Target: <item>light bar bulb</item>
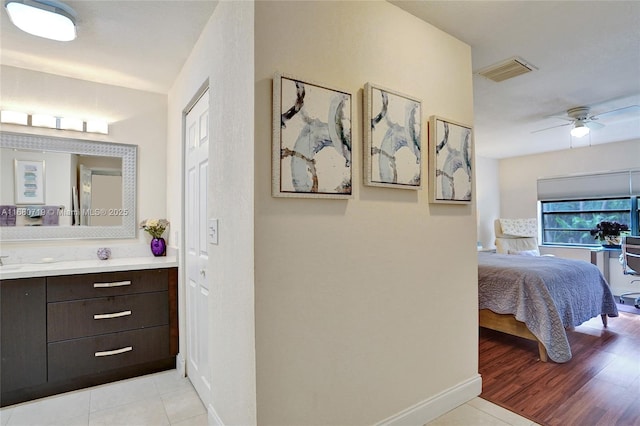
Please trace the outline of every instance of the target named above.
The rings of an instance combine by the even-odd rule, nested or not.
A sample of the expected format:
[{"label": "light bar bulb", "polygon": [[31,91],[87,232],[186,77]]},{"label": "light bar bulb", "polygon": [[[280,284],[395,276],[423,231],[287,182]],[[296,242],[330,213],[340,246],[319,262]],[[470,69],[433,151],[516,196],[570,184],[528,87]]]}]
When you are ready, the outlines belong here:
[{"label": "light bar bulb", "polygon": [[57,119],[55,116],[43,114],[32,114],[32,126],[38,127],[57,128]]},{"label": "light bar bulb", "polygon": [[82,120],[75,118],[67,118],[61,116],[58,129],[67,130],[84,131],[84,124]]},{"label": "light bar bulb", "polygon": [[95,133],[108,134],[108,124],[106,121],[102,120],[90,120],[86,122],[86,131],[88,132]]},{"label": "light bar bulb", "polygon": [[2,110],[0,113],[0,122],[9,124],[13,124],[28,125],[28,113],[14,111]]}]

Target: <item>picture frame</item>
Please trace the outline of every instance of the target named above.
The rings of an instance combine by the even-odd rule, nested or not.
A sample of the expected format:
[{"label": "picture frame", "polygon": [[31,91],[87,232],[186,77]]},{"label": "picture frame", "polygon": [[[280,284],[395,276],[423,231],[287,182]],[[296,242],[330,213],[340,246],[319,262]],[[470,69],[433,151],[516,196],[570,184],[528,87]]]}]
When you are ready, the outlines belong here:
[{"label": "picture frame", "polygon": [[429,118],[429,194],[431,203],[468,204],[472,203],[472,196],[474,185],[473,144],[473,130],[471,126],[434,115]]},{"label": "picture frame", "polygon": [[18,205],[41,205],[45,203],[45,160],[19,160],[14,160],[15,203]]},{"label": "picture frame", "polygon": [[364,110],[364,184],[370,186],[416,190],[421,189],[423,181],[422,174],[422,102],[417,98],[394,91],[372,83],[366,83],[363,96]]},{"label": "picture frame", "polygon": [[353,169],[352,164],[352,97],[351,93],[322,84],[284,74],[275,74],[273,81],[273,124],[272,147],[272,197],[283,197],[345,199],[352,198]]}]

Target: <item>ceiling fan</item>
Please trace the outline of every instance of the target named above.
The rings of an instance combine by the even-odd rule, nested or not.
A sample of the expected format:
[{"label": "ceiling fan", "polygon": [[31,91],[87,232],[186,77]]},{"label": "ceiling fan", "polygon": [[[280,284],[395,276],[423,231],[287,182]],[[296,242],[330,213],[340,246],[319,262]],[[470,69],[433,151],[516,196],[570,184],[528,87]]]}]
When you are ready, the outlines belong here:
[{"label": "ceiling fan", "polygon": [[557,118],[568,121],[567,123],[533,131],[532,133],[536,133],[560,127],[569,126],[573,126],[571,130],[571,135],[575,137],[582,137],[588,134],[591,129],[598,129],[604,127],[604,125],[595,121],[602,117],[626,112],[631,109],[640,110],[640,106],[636,105],[627,106],[619,108],[593,115],[590,115],[590,107],[584,106],[571,108],[566,111],[566,116],[551,116],[549,117]]}]

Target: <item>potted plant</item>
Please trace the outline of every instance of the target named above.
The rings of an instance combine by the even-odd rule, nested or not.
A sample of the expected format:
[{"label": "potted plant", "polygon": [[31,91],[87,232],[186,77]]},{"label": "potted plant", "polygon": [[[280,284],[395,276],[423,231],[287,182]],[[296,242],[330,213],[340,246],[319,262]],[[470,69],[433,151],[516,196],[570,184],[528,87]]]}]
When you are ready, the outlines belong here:
[{"label": "potted plant", "polygon": [[628,225],[619,223],[614,221],[601,221],[594,229],[590,230],[590,234],[596,239],[600,241],[604,246],[620,246],[622,238],[621,233],[629,231]]},{"label": "potted plant", "polygon": [[150,245],[153,256],[166,256],[166,242],[162,236],[169,225],[169,222],[165,219],[146,219],[140,223],[140,228],[149,233],[152,237]]}]

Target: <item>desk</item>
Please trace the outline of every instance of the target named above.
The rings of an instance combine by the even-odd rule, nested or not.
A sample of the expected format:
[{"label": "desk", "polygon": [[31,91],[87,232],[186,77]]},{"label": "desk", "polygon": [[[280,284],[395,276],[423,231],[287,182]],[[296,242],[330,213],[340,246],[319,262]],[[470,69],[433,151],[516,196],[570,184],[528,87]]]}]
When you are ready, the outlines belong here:
[{"label": "desk", "polygon": [[592,264],[597,265],[597,253],[603,253],[603,275],[609,283],[609,259],[613,257],[614,258],[618,258],[622,252],[620,248],[601,247],[596,249],[591,250],[591,255],[590,259]]}]

